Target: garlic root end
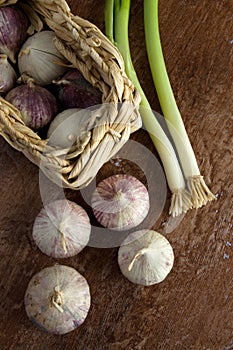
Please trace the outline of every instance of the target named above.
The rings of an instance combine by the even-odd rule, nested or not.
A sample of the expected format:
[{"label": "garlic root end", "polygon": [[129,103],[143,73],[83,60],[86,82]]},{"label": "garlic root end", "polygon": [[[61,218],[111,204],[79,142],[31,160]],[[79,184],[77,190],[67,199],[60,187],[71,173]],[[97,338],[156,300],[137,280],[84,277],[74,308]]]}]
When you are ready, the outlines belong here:
[{"label": "garlic root end", "polygon": [[134,257],[128,267],[128,271],[131,271],[134,264],[136,260],[138,260],[141,256],[145,254],[148,249],[149,248],[144,248],[140,250]]}]

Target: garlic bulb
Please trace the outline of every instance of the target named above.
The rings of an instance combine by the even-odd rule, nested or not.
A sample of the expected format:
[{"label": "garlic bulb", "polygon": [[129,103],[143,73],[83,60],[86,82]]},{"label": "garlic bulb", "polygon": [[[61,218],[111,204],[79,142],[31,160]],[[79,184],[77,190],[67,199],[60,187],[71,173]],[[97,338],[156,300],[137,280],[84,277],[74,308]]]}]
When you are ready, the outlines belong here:
[{"label": "garlic bulb", "polygon": [[5,98],[9,102],[13,104],[14,106],[20,110],[22,118],[25,124],[32,129],[35,130],[42,128],[48,124],[56,114],[58,110],[58,104],[56,99],[51,92],[44,88],[40,86],[35,85],[31,80],[27,80],[29,81],[24,85],[20,85],[9,91]]},{"label": "garlic bulb", "polygon": [[85,278],[77,271],[73,268],[62,265],[57,265],[45,268],[31,278],[25,294],[24,301],[26,312],[30,320],[41,329],[48,332],[58,334],[65,334],[79,327],[84,321],[87,316],[90,306],[90,292],[88,284]]},{"label": "garlic bulb", "polygon": [[79,253],[87,244],[90,237],[91,227],[89,218],[86,212],[82,207],[71,201],[65,199],[61,199],[48,204],[41,210],[35,220],[33,228],[33,237],[37,245],[42,252],[47,255],[56,258],[63,258],[73,256]]},{"label": "garlic bulb", "polygon": [[6,54],[13,63],[17,62],[16,61],[15,56],[19,49],[22,43],[25,39],[27,34],[28,22],[27,18],[22,11],[17,8],[13,6],[1,6],[0,9],[0,53]]},{"label": "garlic bulb", "polygon": [[2,95],[6,93],[13,88],[16,82],[17,76],[15,71],[7,59],[7,55],[3,54],[0,54],[0,95]]},{"label": "garlic bulb", "polygon": [[58,97],[61,103],[64,108],[88,108],[88,107],[101,104],[102,100],[102,95],[100,91],[96,88],[91,85],[82,75],[77,69],[70,69],[62,78],[52,82],[58,86]]},{"label": "garlic bulb", "polygon": [[24,74],[28,75],[33,78],[36,83],[41,86],[49,84],[55,79],[64,73],[68,69],[65,66],[66,61],[64,57],[56,48],[53,41],[56,36],[54,32],[46,30],[37,33],[28,38],[22,47],[19,53],[18,58],[18,64],[19,70],[21,75]]},{"label": "garlic bulb", "polygon": [[[47,137],[52,139],[49,141],[55,145],[66,148],[69,147],[74,143],[78,136],[82,131],[82,128],[83,122],[87,120],[87,111],[81,110],[77,108],[72,108],[64,111],[58,114],[51,123],[48,130]],[[86,128],[84,128],[83,131],[86,131]]]},{"label": "garlic bulb", "polygon": [[174,262],[174,255],[173,250],[168,240],[164,236],[157,232],[152,230],[143,230],[134,232],[127,237],[122,243],[118,253],[118,263],[121,271],[127,279],[134,283],[147,286],[159,283],[163,281],[171,270]]},{"label": "garlic bulb", "polygon": [[105,227],[119,231],[133,228],[140,224],[144,220],[148,213],[149,209],[149,195],[145,186],[136,178],[130,175],[122,174],[114,175],[106,179],[99,183],[94,192],[92,198],[92,208],[95,216],[99,223]]}]

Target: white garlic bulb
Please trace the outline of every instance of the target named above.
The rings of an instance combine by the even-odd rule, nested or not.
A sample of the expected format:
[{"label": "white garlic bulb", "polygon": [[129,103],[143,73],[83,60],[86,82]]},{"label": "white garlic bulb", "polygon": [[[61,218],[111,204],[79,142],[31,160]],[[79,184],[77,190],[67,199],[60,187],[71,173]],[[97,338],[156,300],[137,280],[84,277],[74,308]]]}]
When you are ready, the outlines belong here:
[{"label": "white garlic bulb", "polygon": [[0,95],[3,95],[13,88],[16,82],[17,77],[16,73],[14,69],[8,61],[7,59],[7,55],[3,54],[0,54]]},{"label": "white garlic bulb", "polygon": [[24,301],[26,312],[30,320],[41,329],[48,332],[58,334],[64,334],[73,330],[82,324],[87,316],[90,306],[90,292],[88,284],[85,278],[77,271],[69,266],[59,265],[45,268],[31,278],[25,294]]},{"label": "white garlic bulb", "polygon": [[48,30],[44,30],[33,35],[29,37],[23,45],[19,53],[18,58],[18,64],[19,70],[21,75],[25,74],[29,76],[34,80],[36,84],[43,86],[51,83],[55,79],[64,74],[67,69],[65,65],[67,63],[64,57],[55,47],[54,40],[56,36],[54,32]]},{"label": "white garlic bulb", "polygon": [[105,179],[99,183],[94,192],[92,198],[92,207],[94,215],[100,224],[110,229],[118,230],[118,231],[130,229],[139,225],[144,220],[148,213],[150,205],[149,202],[149,195],[145,186],[137,179],[131,175],[123,174],[118,174]]},{"label": "white garlic bulb", "polygon": [[35,220],[33,228],[33,237],[40,250],[47,255],[56,258],[63,258],[73,256],[79,253],[87,244],[90,237],[91,227],[89,218],[85,210],[80,206],[75,203],[65,199],[61,199],[48,204],[41,210]]},{"label": "white garlic bulb", "polygon": [[121,271],[127,279],[134,283],[147,286],[159,283],[163,281],[171,270],[174,262],[174,255],[172,247],[169,242],[164,236],[157,232],[152,230],[142,230],[131,233],[122,243],[118,253],[118,263]]},{"label": "white garlic bulb", "polygon": [[49,142],[54,145],[67,148],[72,146],[72,144],[85,134],[89,133],[88,132],[87,122],[90,120],[90,112],[77,108],[72,108],[63,111],[56,116],[51,123],[46,136],[50,139]]}]

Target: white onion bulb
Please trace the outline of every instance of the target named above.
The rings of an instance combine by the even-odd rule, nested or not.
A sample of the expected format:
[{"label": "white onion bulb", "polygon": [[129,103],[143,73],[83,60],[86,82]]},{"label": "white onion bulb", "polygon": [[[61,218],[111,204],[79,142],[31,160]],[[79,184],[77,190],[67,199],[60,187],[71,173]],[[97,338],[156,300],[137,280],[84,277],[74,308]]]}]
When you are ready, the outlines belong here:
[{"label": "white onion bulb", "polygon": [[73,268],[62,265],[57,265],[45,268],[31,278],[25,294],[24,301],[26,312],[29,318],[36,326],[45,331],[57,334],[65,334],[79,327],[84,321],[87,316],[90,306],[90,292],[88,284],[85,278],[77,271]]},{"label": "white onion bulb", "polygon": [[147,286],[159,283],[163,281],[171,270],[174,262],[174,255],[172,247],[169,242],[164,236],[157,232],[152,230],[143,230],[134,232],[127,237],[122,243],[118,253],[118,264],[124,276],[132,282],[138,284]]},{"label": "white onion bulb", "polygon": [[47,255],[56,258],[64,258],[76,255],[87,245],[90,237],[91,227],[89,218],[85,210],[80,206],[75,203],[65,199],[61,199],[48,204],[41,210],[35,220],[33,228],[33,237],[37,245],[42,252]]}]

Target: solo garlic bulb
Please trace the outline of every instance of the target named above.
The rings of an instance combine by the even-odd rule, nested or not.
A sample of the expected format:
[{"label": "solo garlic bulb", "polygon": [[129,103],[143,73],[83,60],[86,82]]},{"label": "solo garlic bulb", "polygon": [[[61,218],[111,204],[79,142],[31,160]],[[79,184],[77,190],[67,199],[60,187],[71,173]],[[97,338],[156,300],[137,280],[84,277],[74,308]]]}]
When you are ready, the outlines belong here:
[{"label": "solo garlic bulb", "polygon": [[58,109],[58,104],[56,99],[54,95],[49,91],[45,88],[37,85],[29,78],[25,84],[15,87],[6,94],[6,100],[14,105],[21,113],[22,118],[25,124],[30,128],[34,130],[38,130],[44,127],[50,123],[57,113]]},{"label": "solo garlic bulb", "polygon": [[90,306],[90,292],[88,284],[85,278],[77,271],[73,268],[62,265],[57,265],[45,268],[31,278],[25,294],[24,301],[26,312],[30,320],[41,329],[48,332],[58,334],[64,334],[73,330],[82,324],[87,316]]},{"label": "solo garlic bulb", "polygon": [[16,63],[16,59],[15,56],[20,48],[27,35],[27,30],[29,22],[28,19],[23,12],[19,9],[13,6],[1,6],[0,9],[0,53],[6,54],[8,56],[12,63]]},{"label": "solo garlic bulb", "polygon": [[61,102],[62,106],[66,109],[71,108],[82,108],[84,109],[93,106],[101,104],[102,100],[101,99],[102,95],[98,88],[93,87],[82,75],[77,69],[70,69],[60,79],[53,81],[54,84],[56,84],[58,92],[58,97]]},{"label": "solo garlic bulb", "polygon": [[56,36],[53,31],[46,30],[37,33],[29,37],[23,45],[19,53],[18,58],[18,64],[19,70],[21,75],[27,75],[31,77],[37,84],[43,86],[51,83],[53,79],[56,79],[66,71],[67,67],[65,67],[66,61],[64,57],[56,48],[54,44],[54,40]]},{"label": "solo garlic bulb", "polygon": [[171,270],[174,262],[174,255],[172,247],[169,242],[164,236],[157,232],[152,230],[142,230],[131,233],[122,243],[118,253],[118,264],[124,276],[132,282],[141,285],[148,286],[162,282]]},{"label": "solo garlic bulb", "polygon": [[17,77],[16,73],[14,69],[8,61],[7,59],[7,55],[3,54],[0,54],[0,95],[3,95],[13,88],[16,82]]},{"label": "solo garlic bulb", "polygon": [[139,225],[144,220],[148,213],[149,209],[149,195],[145,186],[137,179],[131,175],[123,174],[118,174],[105,179],[99,183],[94,192],[92,198],[92,206],[93,212],[97,220],[105,227],[116,230],[127,230]]},{"label": "solo garlic bulb", "polygon": [[86,125],[87,120],[91,120],[90,119],[87,114],[87,111],[76,108],[72,108],[63,111],[56,115],[56,116],[53,120],[50,125],[47,133],[47,137],[50,138],[50,143],[57,146],[64,147],[71,147],[74,142],[77,141],[82,133],[87,133],[88,131]]},{"label": "solo garlic bulb", "polygon": [[45,206],[36,217],[33,228],[33,237],[37,245],[42,252],[47,255],[56,258],[64,258],[73,256],[79,253],[87,244],[90,237],[91,227],[89,218],[85,210],[80,206],[75,203],[65,199],[57,200]]}]

